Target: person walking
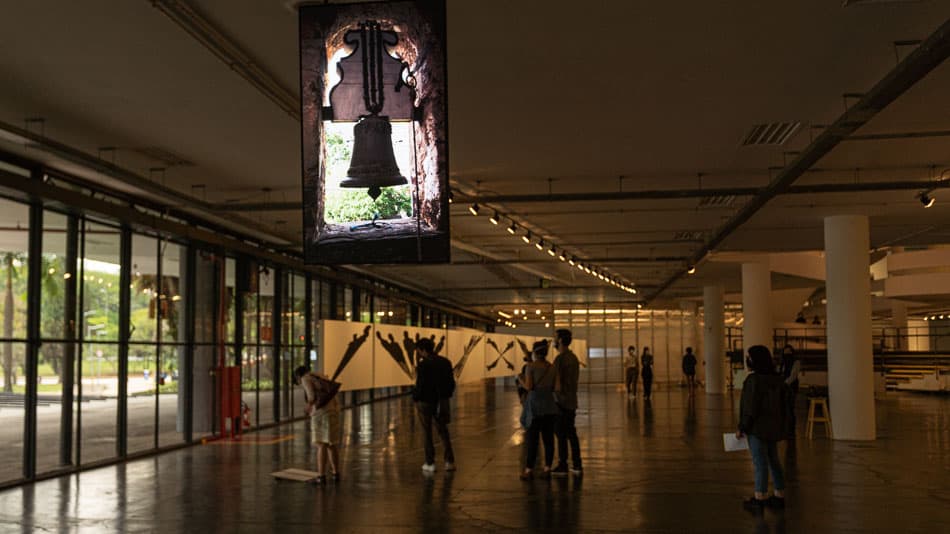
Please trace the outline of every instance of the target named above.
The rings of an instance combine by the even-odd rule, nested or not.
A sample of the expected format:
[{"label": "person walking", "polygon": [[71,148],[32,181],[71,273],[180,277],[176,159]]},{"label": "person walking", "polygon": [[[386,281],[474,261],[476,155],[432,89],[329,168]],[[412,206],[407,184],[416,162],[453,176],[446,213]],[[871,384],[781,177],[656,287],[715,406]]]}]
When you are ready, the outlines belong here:
[{"label": "person walking", "polygon": [[310,415],[310,432],[312,444],[316,445],[317,476],[313,482],[317,484],[325,484],[329,474],[333,481],[339,481],[339,464],[337,443],[340,437],[340,407],[336,394],[340,386],[323,375],[309,371],[305,365],[295,368],[293,383],[303,387],[305,399],[305,413]]},{"label": "person walking", "polygon": [[547,361],[548,345],[546,339],[534,343],[532,349],[532,361],[524,367],[524,387],[527,393],[522,406],[521,422],[526,430],[525,451],[525,465],[520,478],[527,481],[533,478],[533,470],[536,463],[539,445],[539,436],[544,442],[544,477],[550,476],[554,455],[554,431],[559,409],[555,402],[554,393],[556,374],[554,367]]},{"label": "person walking", "polygon": [[456,386],[452,364],[449,360],[435,353],[433,339],[421,338],[416,343],[415,348],[418,359],[416,369],[416,383],[412,393],[423,428],[424,438],[425,462],[422,467],[424,473],[430,474],[435,472],[435,451],[432,428],[434,424],[442,442],[444,450],[445,471],[452,471],[456,470],[454,454],[448,429],[450,418],[450,401]]},{"label": "person walking", "polygon": [[572,341],[572,334],[570,330],[564,329],[558,329],[555,333],[555,344],[558,354],[554,361],[554,367],[556,371],[555,397],[559,411],[555,432],[557,436],[559,460],[557,467],[551,472],[555,476],[568,476],[568,452],[570,451],[572,466],[570,472],[576,476],[582,476],[583,472],[579,441],[575,424],[576,413],[578,406],[577,392],[579,380],[579,361],[576,355],[569,348]]},{"label": "person walking", "polygon": [[698,363],[693,351],[692,347],[687,347],[684,355],[682,359],[682,371],[686,378],[689,395],[694,395],[696,383],[695,380],[695,375],[697,363]]},{"label": "person walking", "polygon": [[641,375],[643,383],[644,396],[644,400],[650,400],[651,398],[653,377],[653,371],[654,359],[650,351],[649,347],[644,347],[641,356]]},{"label": "person walking", "polygon": [[[737,438],[747,436],[754,469],[754,495],[743,502],[744,507],[752,511],[760,511],[767,505],[784,509],[785,501],[784,496],[785,484],[784,475],[776,444],[787,436],[788,410],[788,389],[782,376],[774,368],[770,351],[765,346],[756,345],[749,348],[747,362],[750,372],[743,384],[740,402],[740,411]],[[774,490],[773,496],[768,496],[769,471],[772,475]]]},{"label": "person walking", "polygon": [[637,392],[639,376],[639,359],[635,345],[628,346],[628,354],[625,360],[625,382],[628,395],[636,396]]}]

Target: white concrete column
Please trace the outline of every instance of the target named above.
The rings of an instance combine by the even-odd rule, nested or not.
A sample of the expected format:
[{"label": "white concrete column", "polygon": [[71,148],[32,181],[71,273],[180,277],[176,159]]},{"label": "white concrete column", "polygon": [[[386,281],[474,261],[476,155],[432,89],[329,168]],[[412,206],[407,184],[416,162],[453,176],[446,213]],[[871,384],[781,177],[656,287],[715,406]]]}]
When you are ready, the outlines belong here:
[{"label": "white concrete column", "polygon": [[869,261],[869,219],[862,215],[827,216],[824,221],[824,237],[826,257],[827,331],[829,401],[835,439],[854,440],[874,440],[876,436],[871,318],[871,307]]},{"label": "white concrete column", "polygon": [[724,375],[724,360],[725,356],[724,345],[724,294],[722,286],[705,286],[704,295],[703,359],[705,363],[705,390],[707,394],[722,394],[725,388]]},{"label": "white concrete column", "polygon": [[907,350],[907,333],[908,335],[907,305],[903,301],[895,300],[891,300],[891,305],[892,317],[891,322],[892,330],[887,333],[893,335],[889,341],[893,341],[890,346],[897,350]]},{"label": "white concrete column", "polygon": [[765,257],[757,261],[743,263],[742,272],[743,334],[743,347],[747,351],[749,347],[756,345],[763,345],[773,351],[773,327],[770,304],[771,280],[771,273],[768,258]]}]

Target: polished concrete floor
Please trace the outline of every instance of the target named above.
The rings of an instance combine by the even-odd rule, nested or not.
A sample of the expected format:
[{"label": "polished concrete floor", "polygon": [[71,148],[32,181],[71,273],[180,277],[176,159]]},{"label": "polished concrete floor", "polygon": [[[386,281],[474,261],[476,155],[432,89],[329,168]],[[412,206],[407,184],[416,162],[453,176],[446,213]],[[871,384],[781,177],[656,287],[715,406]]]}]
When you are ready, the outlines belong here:
[{"label": "polished concrete floor", "polygon": [[342,449],[343,480],[325,487],[271,479],[270,473],[287,467],[314,468],[305,422],[251,435],[241,444],[217,442],[0,492],[0,532],[468,532],[517,530],[581,532],[950,532],[950,398],[908,393],[889,393],[877,403],[879,439],[873,443],[799,439],[793,448],[782,447],[789,478],[787,510],[753,515],[741,509],[740,500],[751,493],[752,470],[748,452],[723,453],[722,433],[735,427],[737,397],[699,394],[691,401],[682,389],[658,390],[651,404],[630,398],[613,386],[593,386],[582,392],[578,424],[585,460],[585,477],[524,482],[518,480],[522,438],[516,394],[510,387],[475,386],[459,389],[452,426],[459,471],[423,476],[421,432],[406,397],[345,410],[346,441]]}]

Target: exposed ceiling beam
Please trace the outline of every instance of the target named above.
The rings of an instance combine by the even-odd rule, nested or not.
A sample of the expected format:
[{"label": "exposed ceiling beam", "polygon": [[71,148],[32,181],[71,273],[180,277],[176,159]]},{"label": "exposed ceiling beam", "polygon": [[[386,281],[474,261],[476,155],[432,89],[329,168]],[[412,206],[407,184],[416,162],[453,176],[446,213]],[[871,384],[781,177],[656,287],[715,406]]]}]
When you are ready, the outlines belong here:
[{"label": "exposed ceiling beam", "polygon": [[[504,204],[522,203],[608,201],[706,198],[724,196],[753,196],[766,191],[769,187],[733,187],[729,188],[718,188],[653,190],[614,192],[584,192],[549,194],[522,194],[470,196],[459,194],[454,201],[459,203]],[[950,187],[950,179],[935,181],[883,181],[792,185],[778,194],[857,193],[863,192],[936,189]],[[258,202],[256,203],[219,203],[210,205],[214,211],[297,211],[303,208],[301,202]]]},{"label": "exposed ceiling beam", "polygon": [[147,0],[155,7],[217,57],[237,74],[243,78],[290,116],[299,121],[301,116],[300,100],[294,92],[282,86],[275,76],[263,69],[261,62],[257,61],[237,43],[185,1],[179,0]]},{"label": "exposed ceiling beam", "polygon": [[[942,63],[950,54],[950,20],[947,20],[917,48],[909,54],[893,69],[817,137],[791,162],[783,168],[763,191],[753,198],[728,221],[718,229],[706,245],[695,253],[691,264],[695,265],[701,261],[737,229],[750,219],[774,197],[787,191],[793,182],[839,144]],[[675,273],[653,293],[649,295],[648,302],[652,301],[679,279],[687,273],[688,267]]]},{"label": "exposed ceiling beam", "polygon": [[[582,258],[584,263],[612,264],[627,263],[681,263],[692,259],[688,256],[640,256],[638,257],[614,257]],[[493,259],[451,262],[451,265],[458,265],[462,266],[473,265],[503,265],[524,264],[541,263],[555,265],[559,263],[554,259]]]}]

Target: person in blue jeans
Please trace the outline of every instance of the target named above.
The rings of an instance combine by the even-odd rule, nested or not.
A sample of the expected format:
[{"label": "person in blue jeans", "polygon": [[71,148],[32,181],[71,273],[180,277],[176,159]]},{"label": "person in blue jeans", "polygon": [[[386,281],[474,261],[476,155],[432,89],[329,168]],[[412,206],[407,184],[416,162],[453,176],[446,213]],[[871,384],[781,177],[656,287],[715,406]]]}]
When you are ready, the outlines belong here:
[{"label": "person in blue jeans", "polygon": [[[769,349],[761,345],[749,347],[747,365],[751,372],[743,383],[737,437],[747,436],[754,467],[754,495],[743,503],[746,508],[753,511],[759,511],[767,505],[777,508],[785,508],[785,479],[776,444],[786,438],[790,411],[788,388],[782,375],[776,372]],[[768,481],[770,471],[773,479],[774,493],[770,498],[768,494]]]}]

